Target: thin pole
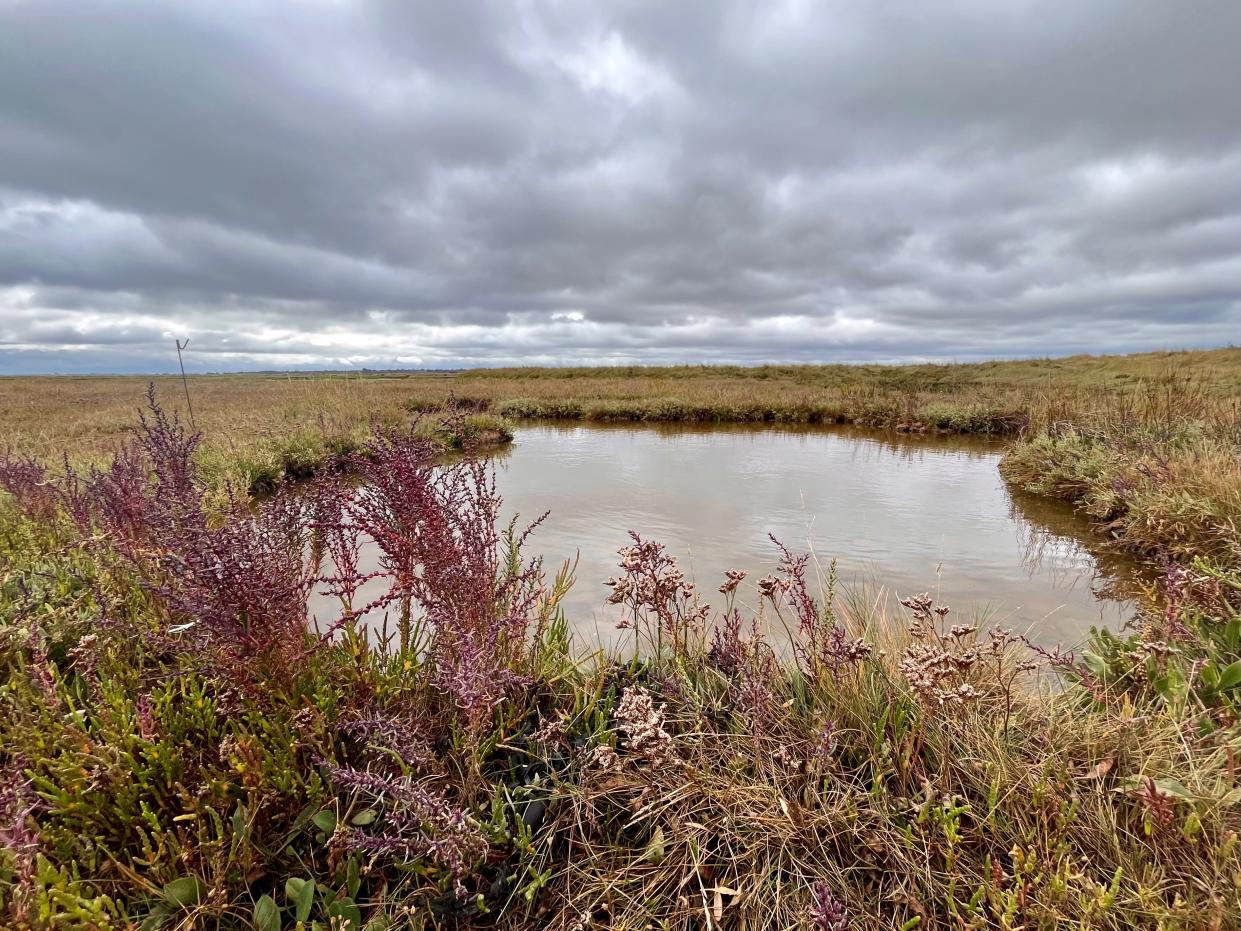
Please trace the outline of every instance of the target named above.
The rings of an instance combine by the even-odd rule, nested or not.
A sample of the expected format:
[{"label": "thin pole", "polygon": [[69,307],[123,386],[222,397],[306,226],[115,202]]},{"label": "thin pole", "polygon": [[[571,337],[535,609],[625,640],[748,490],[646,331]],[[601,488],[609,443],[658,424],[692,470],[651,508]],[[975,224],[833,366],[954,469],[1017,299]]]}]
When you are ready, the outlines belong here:
[{"label": "thin pole", "polygon": [[192,429],[197,430],[186,375],[182,358],[182,350],[188,347],[189,343],[188,337],[183,343],[177,338],[176,343],[178,358],[187,404]]}]

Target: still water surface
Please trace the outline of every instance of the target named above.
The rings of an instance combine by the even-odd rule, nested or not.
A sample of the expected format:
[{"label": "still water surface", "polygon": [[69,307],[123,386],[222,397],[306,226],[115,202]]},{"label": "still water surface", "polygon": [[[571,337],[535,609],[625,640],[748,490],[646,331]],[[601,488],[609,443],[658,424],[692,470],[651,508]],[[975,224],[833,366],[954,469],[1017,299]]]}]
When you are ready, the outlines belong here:
[{"label": "still water surface", "polygon": [[[851,429],[702,428],[641,426],[553,425],[520,428],[514,446],[494,459],[506,514],[532,518],[550,509],[550,515],[531,539],[530,554],[543,556],[550,573],[564,560],[578,557],[577,582],[564,604],[579,641],[618,644],[617,607],[606,605],[603,580],[616,573],[616,550],[627,543],[629,529],[666,544],[709,601],[727,568],[748,570],[747,585],[774,568],[777,554],[767,535],[774,534],[795,551],[813,550],[823,567],[836,558],[842,582],[884,588],[893,598],[930,590],[951,606],[957,619],[980,613],[1047,645],[1079,643],[1092,624],[1118,628],[1133,614],[1132,602],[1099,595],[1105,589],[1123,588],[1134,568],[1112,557],[1092,555],[1089,525],[1061,504],[1011,494],[997,470],[1003,444],[979,438],[904,436]],[[755,592],[743,586],[741,603],[754,603]],[[326,616],[331,606],[321,602],[316,613]]]}]

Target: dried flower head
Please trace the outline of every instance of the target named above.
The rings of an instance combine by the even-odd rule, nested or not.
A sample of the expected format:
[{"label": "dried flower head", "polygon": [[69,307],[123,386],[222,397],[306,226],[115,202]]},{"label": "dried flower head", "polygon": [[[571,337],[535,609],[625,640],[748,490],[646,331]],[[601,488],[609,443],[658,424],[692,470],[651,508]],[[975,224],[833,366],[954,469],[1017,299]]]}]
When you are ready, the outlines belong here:
[{"label": "dried flower head", "polygon": [[636,639],[644,637],[657,652],[666,644],[677,650],[684,650],[691,636],[703,634],[711,607],[699,601],[694,583],[686,579],[675,558],[668,553],[663,545],[643,538],[631,531],[632,544],[618,550],[622,577],[608,579],[604,584],[612,590],[607,599],[608,603],[623,606],[624,610],[617,625],[621,629],[634,629]]},{"label": "dried flower head", "polygon": [[654,764],[666,763],[673,758],[672,738],[664,729],[665,705],[656,706],[649,692],[639,687],[629,687],[624,691],[615,711],[615,717],[618,728],[625,734],[625,745],[628,751],[647,762]]},{"label": "dried flower head", "polygon": [[719,590],[722,594],[729,594],[735,591],[741,582],[746,576],[746,572],[740,570],[730,569],[725,572],[725,579],[724,583],[720,585]]},{"label": "dried flower head", "polygon": [[776,576],[770,574],[758,580],[757,585],[758,590],[761,596],[774,602],[780,598],[788,586],[786,581]]},{"label": "dried flower head", "polygon": [[587,768],[608,772],[614,771],[620,767],[620,760],[613,748],[606,744],[597,744],[586,753],[584,763]]}]

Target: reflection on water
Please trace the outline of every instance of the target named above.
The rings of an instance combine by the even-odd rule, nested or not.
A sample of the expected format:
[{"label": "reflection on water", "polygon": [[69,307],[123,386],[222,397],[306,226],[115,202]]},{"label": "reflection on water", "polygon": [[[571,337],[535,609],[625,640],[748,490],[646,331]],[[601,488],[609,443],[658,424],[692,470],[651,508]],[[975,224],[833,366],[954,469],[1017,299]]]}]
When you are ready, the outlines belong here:
[{"label": "reflection on water", "polygon": [[[551,510],[530,544],[552,571],[563,560],[578,557],[577,583],[564,604],[579,637],[616,643],[617,608],[605,605],[602,581],[615,573],[616,550],[626,543],[630,528],[666,544],[705,593],[713,593],[727,568],[747,569],[751,581],[774,568],[776,553],[767,535],[771,532],[793,549],[812,550],[823,565],[836,558],[842,581],[877,581],[899,596],[932,590],[960,616],[985,611],[989,620],[1025,631],[1042,644],[1077,643],[1093,624],[1116,628],[1131,616],[1133,603],[1117,597],[1134,568],[1122,560],[1091,555],[1089,525],[1061,504],[1009,493],[997,470],[1001,444],[979,438],[879,435],[849,428],[784,429],[728,427],[554,425],[522,428],[512,449],[496,458],[497,482],[507,513],[531,517]],[[312,606],[322,618],[332,612],[326,600]],[[752,589],[741,601],[754,602]]]},{"label": "reflection on water", "polygon": [[[1135,558],[1105,545],[1102,537],[1092,530],[1089,522],[1065,503],[1009,488],[1012,504],[1012,514],[1026,549],[1024,561],[1031,572],[1046,572],[1061,586],[1073,585],[1088,581],[1095,596],[1102,600],[1125,602],[1141,598],[1144,582],[1149,582],[1150,568],[1143,568]],[[1088,556],[1092,572],[1082,572],[1082,555]]]}]

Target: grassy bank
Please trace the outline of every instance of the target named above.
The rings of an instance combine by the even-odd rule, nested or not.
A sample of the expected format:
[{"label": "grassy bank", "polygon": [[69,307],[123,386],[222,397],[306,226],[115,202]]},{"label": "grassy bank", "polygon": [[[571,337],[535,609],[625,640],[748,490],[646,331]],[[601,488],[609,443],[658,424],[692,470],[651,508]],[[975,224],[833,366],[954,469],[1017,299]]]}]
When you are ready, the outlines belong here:
[{"label": "grassy bank", "polygon": [[[10,928],[781,928],[826,931],[901,928],[1236,928],[1241,910],[1241,727],[1241,579],[1198,558],[1168,572],[1162,605],[1129,640],[1104,635],[1078,657],[1040,653],[923,598],[895,606],[838,592],[801,556],[780,550],[780,571],[762,580],[724,578],[708,608],[658,543],[631,539],[609,591],[644,659],[580,655],[557,605],[568,582],[522,560],[519,533],[505,533],[486,464],[468,458],[441,470],[440,443],[403,431],[378,433],[348,463],[372,491],[361,497],[322,473],[292,499],[222,500],[189,435],[155,413],[126,452],[101,473],[52,478],[10,458],[0,477],[0,910]],[[387,589],[368,616],[388,615],[386,643],[366,637],[354,599],[362,534],[380,543]],[[309,587],[332,585],[341,603],[330,637],[311,634],[303,617]],[[797,649],[782,661],[763,635],[769,627],[792,630]],[[1054,671],[1068,687],[1040,687]]]},{"label": "grassy bank", "polygon": [[[436,416],[463,412],[476,423],[465,431],[481,442],[503,442],[508,429],[484,418],[652,422],[852,423],[893,430],[972,432],[1012,437],[1003,472],[1012,484],[1037,494],[1063,497],[1090,514],[1113,543],[1153,556],[1167,549],[1179,558],[1202,552],[1233,565],[1241,564],[1241,472],[1237,457],[1241,417],[1241,349],[981,363],[964,365],[696,367],[478,370],[452,374],[270,375],[197,376],[189,379],[195,419],[204,436],[199,458],[208,475],[255,489],[312,473],[358,447],[377,430],[407,422],[412,411]],[[11,453],[53,459],[67,453],[77,462],[104,462],[132,431],[133,412],[147,384],[136,378],[0,378],[0,433]],[[179,379],[157,379],[158,396],[187,419]],[[448,446],[460,445],[461,437],[443,436]]]},{"label": "grassy bank", "polygon": [[[203,433],[196,460],[206,478],[219,485],[228,480],[244,490],[268,491],[287,479],[304,479],[336,464],[362,446],[376,431],[410,424],[411,417],[405,403],[409,395],[409,379],[402,377],[315,377],[228,375],[190,378],[191,409],[186,405],[180,379],[123,377],[62,377],[0,378],[0,449],[15,457],[31,457],[53,462],[66,456],[79,467],[105,464],[135,432],[135,415],[150,385],[168,410]],[[485,448],[505,445],[513,440],[513,426],[494,414],[447,411],[437,405],[418,423],[418,429],[453,451],[468,445]],[[422,380],[433,384],[440,376],[422,376]]]},{"label": "grassy bank", "polygon": [[948,365],[701,367],[476,370],[459,374],[452,386],[461,399],[511,416],[616,421],[850,423],[885,428],[1008,435],[1043,428],[1062,420],[1074,420],[1105,408],[1145,405],[1151,392],[1181,396],[1187,391],[1203,400],[1205,414],[1223,417],[1238,397],[1241,350],[1210,351]]},{"label": "grassy bank", "polygon": [[[383,426],[403,421],[410,410],[439,410],[451,405],[516,417],[616,420],[853,423],[879,427],[1002,433],[1043,430],[1058,422],[1078,422],[1103,412],[1160,417],[1159,405],[1193,399],[1192,417],[1235,426],[1241,387],[1241,349],[950,365],[702,367],[475,370],[457,373],[320,374],[194,376],[189,379],[196,423],[204,434],[204,450],[238,451],[305,433],[329,440],[360,439],[373,420]],[[0,429],[14,452],[53,459],[68,450],[76,457],[107,457],[132,430],[133,413],[150,379],[132,377],[0,377]],[[179,379],[157,378],[157,392],[167,407],[188,420]]]},{"label": "grassy bank", "polygon": [[1013,484],[1033,493],[1067,500],[1095,520],[1097,529],[1120,546],[1154,557],[1169,556],[1179,562],[1203,554],[1230,566],[1241,565],[1238,523],[1241,518],[1241,480],[1235,436],[1212,431],[1202,422],[1187,418],[1155,437],[1145,425],[1124,425],[1111,428],[1065,423],[1012,445],[1001,464],[1001,472]]},{"label": "grassy bank", "polygon": [[634,369],[502,370],[463,373],[456,381],[458,403],[515,418],[552,418],[590,421],[844,423],[915,432],[983,433],[1013,438],[1001,470],[1011,484],[1031,493],[1064,499],[1089,515],[1112,544],[1152,557],[1208,555],[1230,566],[1241,566],[1241,446],[1241,351],[1229,350],[958,365]]}]

